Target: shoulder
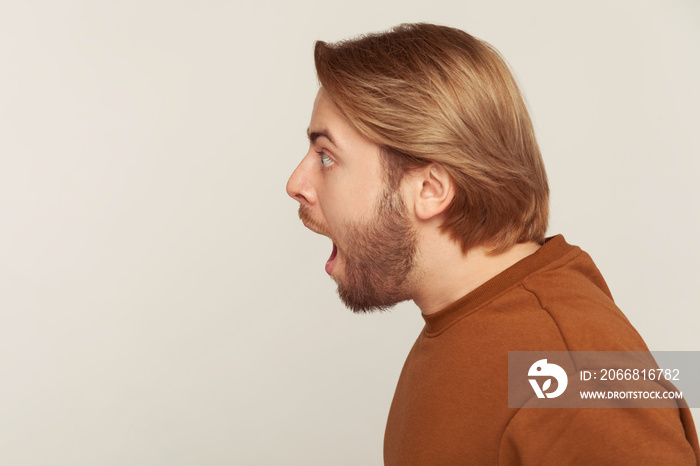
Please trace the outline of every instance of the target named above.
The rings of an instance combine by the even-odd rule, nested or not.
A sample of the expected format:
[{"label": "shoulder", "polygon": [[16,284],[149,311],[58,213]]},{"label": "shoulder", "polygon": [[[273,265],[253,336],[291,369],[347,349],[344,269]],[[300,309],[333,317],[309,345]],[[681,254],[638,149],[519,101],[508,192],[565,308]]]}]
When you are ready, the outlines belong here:
[{"label": "shoulder", "polygon": [[647,350],[644,341],[625,315],[616,305],[602,275],[591,258],[587,253],[580,251],[557,264],[534,273],[523,280],[522,288],[536,299],[541,309],[558,328],[562,339],[568,350],[586,351],[603,350]]}]

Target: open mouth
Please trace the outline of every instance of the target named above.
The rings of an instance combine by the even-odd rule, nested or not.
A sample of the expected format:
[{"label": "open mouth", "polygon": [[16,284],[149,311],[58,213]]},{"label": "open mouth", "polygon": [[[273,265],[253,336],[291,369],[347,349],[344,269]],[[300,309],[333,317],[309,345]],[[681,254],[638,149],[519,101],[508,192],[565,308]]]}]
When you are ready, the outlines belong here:
[{"label": "open mouth", "polygon": [[337,247],[334,242],[332,252],[326,264],[325,269],[328,275],[332,275],[333,270],[335,266],[335,262],[337,254]]},{"label": "open mouth", "polygon": [[[305,227],[316,233],[330,238],[330,235],[326,227],[314,220],[310,213],[308,208],[303,205],[300,205],[298,215]],[[333,270],[335,266],[338,250],[336,245],[333,241],[333,247],[332,252],[326,264],[325,269],[328,274],[332,276]]]}]

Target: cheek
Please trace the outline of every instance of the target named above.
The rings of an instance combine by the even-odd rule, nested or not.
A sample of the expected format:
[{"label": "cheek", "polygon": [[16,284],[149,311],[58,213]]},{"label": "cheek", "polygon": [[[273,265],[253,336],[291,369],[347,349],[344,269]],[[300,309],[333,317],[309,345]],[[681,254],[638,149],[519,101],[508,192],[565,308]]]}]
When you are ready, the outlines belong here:
[{"label": "cheek", "polygon": [[330,196],[325,198],[323,202],[319,202],[324,217],[332,229],[344,228],[351,223],[360,222],[372,216],[376,207],[376,198],[372,198],[361,193],[355,195],[351,193],[345,196]]},{"label": "cheek", "polygon": [[327,225],[335,235],[337,233],[338,229],[348,222],[347,208],[344,204],[343,200],[331,197],[328,197],[318,203],[324,219]]},{"label": "cheek", "polygon": [[337,166],[325,173],[317,186],[318,202],[324,217],[331,227],[338,227],[348,223],[372,218],[376,208],[377,201],[384,190],[384,182],[380,166],[374,167],[352,167],[346,165]]},{"label": "cheek", "polygon": [[338,190],[332,193],[328,198],[333,200],[333,206],[342,211],[348,216],[353,219],[361,219],[370,216],[374,211],[378,199],[382,191],[383,185],[372,181],[362,180],[362,181],[340,186]]}]

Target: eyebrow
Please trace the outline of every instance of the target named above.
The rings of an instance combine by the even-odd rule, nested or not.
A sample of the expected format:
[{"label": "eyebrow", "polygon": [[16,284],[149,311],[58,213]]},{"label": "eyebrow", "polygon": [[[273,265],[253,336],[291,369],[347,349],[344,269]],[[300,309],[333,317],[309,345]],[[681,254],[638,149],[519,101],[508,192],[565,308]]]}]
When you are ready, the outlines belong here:
[{"label": "eyebrow", "polygon": [[334,145],[336,145],[334,141],[329,132],[325,130],[315,131],[311,132],[309,127],[309,129],[307,129],[307,135],[309,139],[309,141],[313,144],[315,144],[319,137],[323,137],[327,139]]}]

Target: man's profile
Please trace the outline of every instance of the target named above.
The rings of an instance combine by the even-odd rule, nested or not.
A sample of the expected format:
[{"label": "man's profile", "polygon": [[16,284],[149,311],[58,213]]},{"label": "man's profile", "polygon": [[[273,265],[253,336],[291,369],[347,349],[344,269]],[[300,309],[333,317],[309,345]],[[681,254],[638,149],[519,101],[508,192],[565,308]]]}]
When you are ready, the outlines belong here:
[{"label": "man's profile", "polygon": [[325,267],[346,306],[359,313],[386,308],[410,299],[420,308],[426,324],[407,358],[394,395],[385,434],[384,457],[386,464],[618,464],[695,464],[700,455],[693,421],[687,409],[520,410],[507,407],[507,351],[647,351],[645,343],[615,304],[605,282],[590,257],[559,235],[546,239],[549,192],[546,174],[528,112],[509,67],[494,48],[460,30],[429,24],[407,24],[388,31],[334,44],[316,43],[315,62],[320,85],[308,130],[310,149],[288,181],[287,192],[300,203],[299,216],[307,227],[332,239],[333,247]]}]

